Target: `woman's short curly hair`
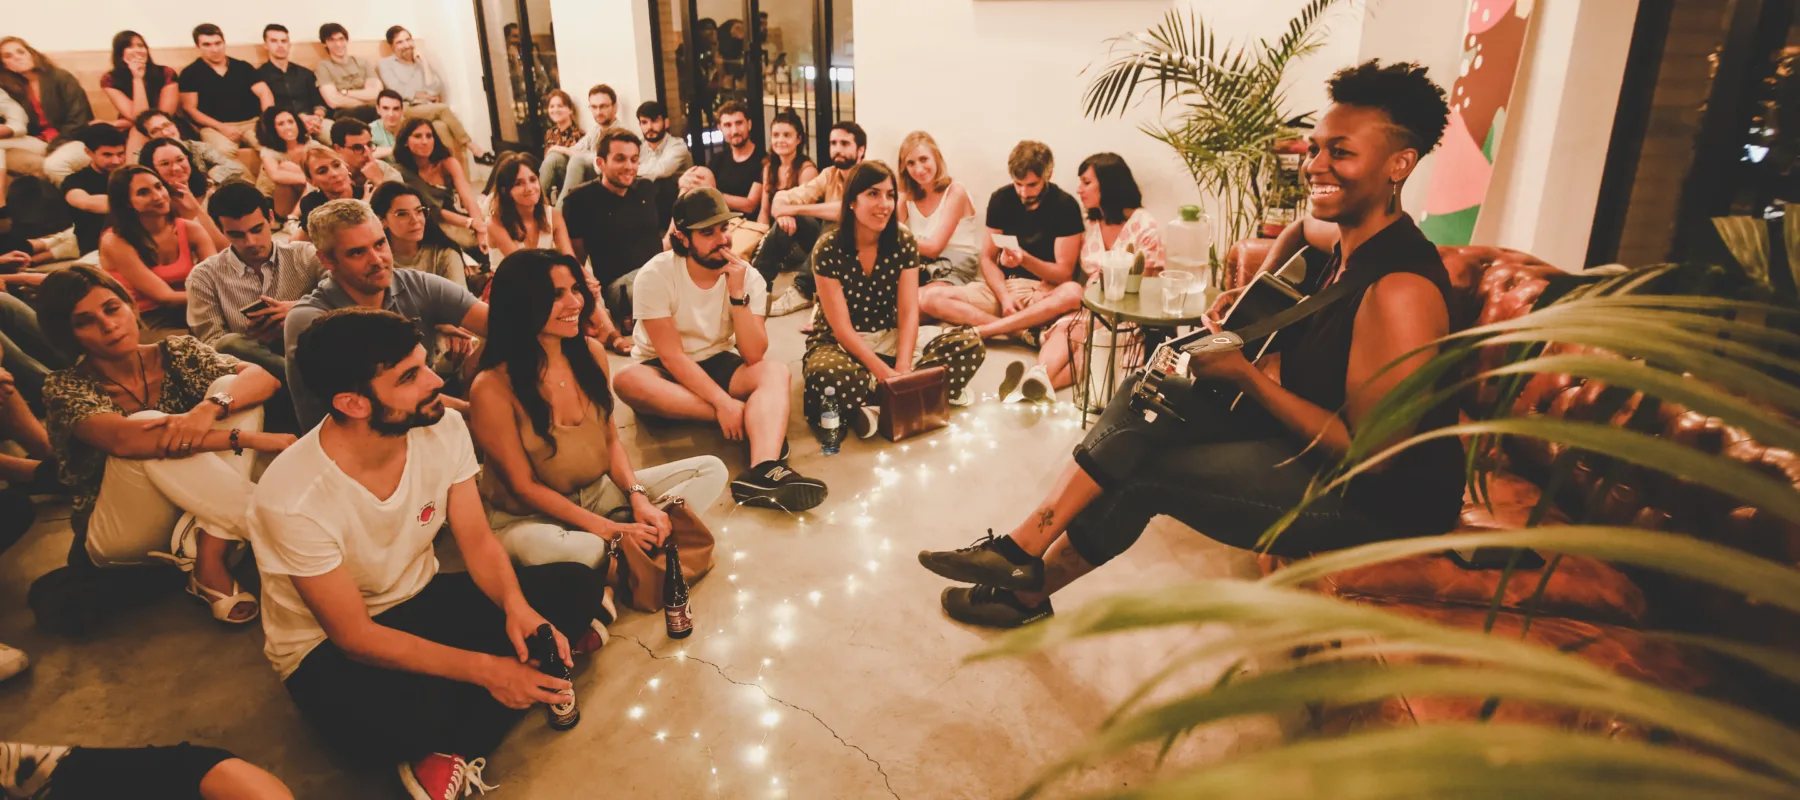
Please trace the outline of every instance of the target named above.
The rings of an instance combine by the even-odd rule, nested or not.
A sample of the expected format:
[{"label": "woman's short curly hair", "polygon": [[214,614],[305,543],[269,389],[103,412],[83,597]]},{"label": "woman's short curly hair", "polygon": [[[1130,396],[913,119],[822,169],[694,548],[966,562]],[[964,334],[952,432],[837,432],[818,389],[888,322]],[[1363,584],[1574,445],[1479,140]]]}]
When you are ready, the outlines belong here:
[{"label": "woman's short curly hair", "polygon": [[1448,123],[1449,110],[1444,90],[1428,77],[1426,68],[1414,62],[1401,62],[1384,65],[1375,59],[1338,71],[1328,82],[1329,96],[1333,103],[1381,109],[1386,113],[1400,131],[1404,146],[1416,149],[1422,156],[1431,152],[1440,142]]}]

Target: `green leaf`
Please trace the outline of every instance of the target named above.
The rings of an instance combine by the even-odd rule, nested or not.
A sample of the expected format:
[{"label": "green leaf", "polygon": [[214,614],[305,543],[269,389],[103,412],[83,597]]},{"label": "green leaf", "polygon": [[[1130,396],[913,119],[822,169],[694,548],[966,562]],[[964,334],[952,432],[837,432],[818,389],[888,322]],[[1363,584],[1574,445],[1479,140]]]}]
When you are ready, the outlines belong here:
[{"label": "green leaf", "polygon": [[1767,225],[1761,219],[1745,216],[1713,217],[1712,223],[1731,254],[1752,278],[1765,286],[1769,285],[1769,246]]}]

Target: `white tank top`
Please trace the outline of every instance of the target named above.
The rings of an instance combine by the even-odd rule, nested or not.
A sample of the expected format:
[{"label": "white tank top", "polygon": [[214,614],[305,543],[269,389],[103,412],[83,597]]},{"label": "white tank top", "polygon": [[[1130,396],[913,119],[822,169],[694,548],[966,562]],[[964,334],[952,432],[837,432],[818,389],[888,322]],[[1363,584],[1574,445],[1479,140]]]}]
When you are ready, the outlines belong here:
[{"label": "white tank top", "polygon": [[[940,257],[949,257],[956,251],[971,253],[977,253],[976,217],[972,214],[956,221],[956,226]],[[908,217],[911,222],[909,226],[917,239],[926,239],[933,235],[943,216],[947,213],[946,202],[941,201],[934,215],[925,215],[910,198],[907,202]]]}]

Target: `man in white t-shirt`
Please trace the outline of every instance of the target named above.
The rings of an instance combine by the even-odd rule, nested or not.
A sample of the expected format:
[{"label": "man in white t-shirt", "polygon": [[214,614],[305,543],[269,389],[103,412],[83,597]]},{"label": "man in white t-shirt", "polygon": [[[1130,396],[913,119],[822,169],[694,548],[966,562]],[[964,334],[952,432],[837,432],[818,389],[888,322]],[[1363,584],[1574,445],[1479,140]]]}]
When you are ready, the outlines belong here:
[{"label": "man in white t-shirt", "polygon": [[[581,636],[576,655],[598,646],[592,623],[612,620],[602,598],[604,574],[584,564],[558,563],[515,570],[489,525],[475,484],[478,465],[462,415],[445,409],[439,394],[443,381],[429,369],[417,326],[391,311],[354,307],[327,313],[307,328],[293,357],[308,383],[329,406],[329,417],[269,466],[252,500],[250,535],[263,580],[265,651],[301,712],[325,737],[357,759],[399,765],[402,783],[414,799],[461,797],[468,787],[481,786],[484,758],[532,704],[572,700],[572,684],[548,676],[527,662],[527,639],[548,623],[563,663],[572,665],[567,634]],[[447,523],[469,571],[440,574],[432,540]]]},{"label": "man in white t-shirt", "polygon": [[670,249],[653,257],[639,270],[633,285],[635,329],[633,355],[645,361],[621,371],[614,382],[616,394],[639,414],[689,420],[716,421],[728,440],[748,440],[751,467],[731,481],[732,494],[738,503],[798,512],[815,507],[828,495],[824,482],[801,476],[788,467],[786,436],[790,396],[790,371],[785,364],[767,359],[768,337],[763,317],[767,296],[766,280],[731,250],[730,222],[739,218],[716,188],[699,188],[683,194],[674,205]]}]

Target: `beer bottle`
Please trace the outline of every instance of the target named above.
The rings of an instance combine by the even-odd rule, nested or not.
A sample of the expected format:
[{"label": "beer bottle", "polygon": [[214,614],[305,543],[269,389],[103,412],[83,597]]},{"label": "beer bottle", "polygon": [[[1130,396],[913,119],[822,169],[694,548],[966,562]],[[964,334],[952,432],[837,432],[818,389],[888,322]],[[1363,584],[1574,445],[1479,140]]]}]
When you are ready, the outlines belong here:
[{"label": "beer bottle", "polygon": [[672,539],[664,543],[666,573],[663,591],[663,598],[668,636],[672,639],[686,638],[692,631],[692,622],[689,606],[688,587],[681,568],[677,545]]},{"label": "beer bottle", "polygon": [[[540,671],[549,676],[564,680],[571,680],[572,671],[563,662],[558,652],[552,627],[547,623],[540,626],[527,641],[528,656],[538,661]],[[550,725],[554,730],[565,731],[574,727],[581,719],[574,692],[572,687],[565,691],[566,702],[546,705]]]}]

